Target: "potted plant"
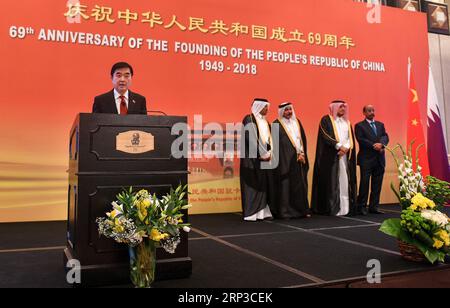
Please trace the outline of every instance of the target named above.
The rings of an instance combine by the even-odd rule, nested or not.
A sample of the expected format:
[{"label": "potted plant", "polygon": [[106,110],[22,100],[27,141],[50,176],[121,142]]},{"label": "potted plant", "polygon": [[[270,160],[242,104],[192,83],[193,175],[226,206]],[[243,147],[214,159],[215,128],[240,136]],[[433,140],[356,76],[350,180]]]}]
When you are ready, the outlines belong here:
[{"label": "potted plant", "polygon": [[[421,262],[427,260],[433,264],[438,261],[444,263],[446,256],[450,256],[450,220],[445,214],[439,211],[439,207],[447,202],[449,194],[449,183],[441,181],[431,177],[427,177],[427,184],[423,179],[421,172],[421,168],[417,159],[414,169],[413,161],[411,153],[414,142],[409,145],[408,153],[398,144],[394,149],[387,149],[393,154],[397,167],[400,183],[398,191],[391,183],[391,187],[396,195],[402,207],[401,218],[394,218],[385,220],[379,230],[398,239],[400,251],[404,258],[411,261]],[[402,153],[402,158],[398,159],[396,155],[396,149],[400,149]],[[416,150],[416,158],[420,148],[420,145]]]},{"label": "potted plant", "polygon": [[129,246],[130,266],[130,278],[135,287],[143,288],[150,287],[154,279],[156,259],[156,248],[161,247],[169,253],[174,253],[180,241],[180,230],[190,232],[190,225],[183,222],[183,211],[190,207],[187,201],[187,186],[180,185],[175,189],[171,189],[168,194],[158,199],[155,194],[151,195],[147,190],[133,191],[132,187],[124,190],[117,195],[117,200],[112,203],[112,210],[106,213],[106,217],[99,217],[96,221],[98,225],[99,234]]}]

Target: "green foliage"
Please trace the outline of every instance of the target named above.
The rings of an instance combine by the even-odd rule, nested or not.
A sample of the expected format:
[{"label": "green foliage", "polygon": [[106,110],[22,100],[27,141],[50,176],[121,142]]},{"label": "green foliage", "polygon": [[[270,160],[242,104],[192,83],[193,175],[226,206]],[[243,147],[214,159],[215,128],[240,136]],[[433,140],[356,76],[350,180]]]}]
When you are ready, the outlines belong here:
[{"label": "green foliage", "polygon": [[433,200],[440,210],[447,204],[450,199],[450,183],[443,181],[431,176],[427,176],[426,181],[426,189],[425,196],[430,199]]},{"label": "green foliage", "polygon": [[391,218],[393,219],[388,219],[383,222],[379,230],[384,233],[388,235],[393,237],[398,238],[402,229],[401,226],[401,220],[397,218]]},{"label": "green foliage", "polygon": [[[405,148],[398,144],[393,148],[385,148],[391,153],[397,167],[399,183],[398,188],[391,182],[391,188],[398,200],[402,208],[401,219],[389,219],[383,222],[380,231],[395,238],[418,248],[431,263],[438,261],[443,262],[447,254],[449,254],[450,242],[450,221],[446,224],[446,216],[436,209],[441,209],[450,199],[450,184],[430,176],[424,181],[421,171],[422,171],[419,160],[419,152],[424,145],[418,145],[415,150],[415,161],[412,155],[414,151],[414,144],[414,140]],[[397,155],[399,149],[401,153]]]},{"label": "green foliage", "polygon": [[143,189],[135,192],[132,187],[125,189],[116,196],[117,200],[112,203],[113,208],[111,212],[107,212],[105,217],[97,219],[100,234],[113,239],[120,243],[125,243],[133,247],[139,244],[146,238],[161,246],[168,252],[173,253],[180,240],[180,229],[189,232],[190,228],[188,223],[183,222],[183,217],[189,207],[187,195],[187,185],[179,185],[176,189],[171,188],[169,193],[159,199],[155,194],[151,195],[147,190]]},{"label": "green foliage", "polygon": [[[404,210],[402,213],[401,219],[397,218],[388,219],[384,221],[379,230],[384,233],[406,243],[407,243],[416,247],[422,252],[429,262],[433,264],[438,261],[443,263],[448,252],[446,249],[437,250],[433,246],[434,240],[428,235],[435,231],[436,226],[431,222],[420,217],[420,213],[409,210]],[[430,230],[427,232],[424,230]]]}]

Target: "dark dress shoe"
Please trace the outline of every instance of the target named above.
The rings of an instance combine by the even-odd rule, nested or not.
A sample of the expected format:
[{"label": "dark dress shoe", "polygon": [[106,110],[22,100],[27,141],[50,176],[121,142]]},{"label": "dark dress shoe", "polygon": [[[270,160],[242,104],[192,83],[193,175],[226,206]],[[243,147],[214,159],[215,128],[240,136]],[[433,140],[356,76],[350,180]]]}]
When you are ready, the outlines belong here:
[{"label": "dark dress shoe", "polygon": [[365,216],[367,215],[367,209],[365,208],[359,208],[357,212],[358,215]]},{"label": "dark dress shoe", "polygon": [[385,214],[385,213],[376,209],[372,210],[369,210],[369,213],[374,214]]}]

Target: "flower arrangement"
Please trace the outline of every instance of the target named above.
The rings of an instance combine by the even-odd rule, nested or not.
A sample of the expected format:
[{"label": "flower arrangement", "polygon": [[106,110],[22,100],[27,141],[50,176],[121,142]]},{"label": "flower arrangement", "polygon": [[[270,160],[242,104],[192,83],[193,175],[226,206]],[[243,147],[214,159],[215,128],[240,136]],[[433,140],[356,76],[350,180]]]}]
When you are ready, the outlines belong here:
[{"label": "flower arrangement", "polygon": [[182,210],[187,210],[190,206],[187,201],[187,186],[180,185],[175,189],[171,189],[168,194],[158,199],[155,194],[151,195],[147,190],[133,191],[132,187],[124,190],[117,195],[117,200],[112,203],[112,210],[106,213],[106,217],[96,218],[99,234],[129,246],[130,258],[131,280],[136,287],[149,287],[154,278],[156,247],[161,247],[169,253],[174,253],[180,241],[180,230],[190,232],[190,224],[184,223]]},{"label": "flower arrangement", "polygon": [[[414,170],[412,162],[411,151],[413,145],[412,141],[407,154],[400,145],[390,151],[393,155],[397,165],[400,183],[400,187],[398,192],[391,183],[392,188],[402,206],[401,218],[386,219],[383,223],[380,229],[384,233],[397,238],[403,255],[407,259],[414,259],[405,254],[411,250],[401,248],[409,246],[418,251],[419,255],[423,255],[431,264],[437,261],[444,262],[446,256],[450,255],[450,219],[443,213],[438,210],[438,206],[433,199],[438,196],[438,202],[443,202],[442,197],[436,194],[436,187],[429,189],[423,179],[421,172],[421,168],[418,161],[416,161],[416,170]],[[401,148],[404,162],[401,164],[395,155],[396,148]],[[444,182],[439,181],[439,189],[445,190]],[[431,178],[435,183],[437,179]],[[448,190],[449,184],[445,182]]]},{"label": "flower arrangement", "polygon": [[[386,148],[393,156],[397,167],[400,186],[398,192],[391,182],[391,188],[397,197],[403,209],[408,208],[411,204],[411,199],[418,193],[425,192],[426,187],[421,173],[422,169],[417,158],[416,163],[416,170],[414,170],[414,167],[412,155],[412,149],[414,142],[409,145],[409,150],[410,151],[406,152],[401,145],[397,145],[394,149]],[[398,149],[400,149],[402,154],[403,162],[400,162],[400,159],[397,158],[396,151]],[[416,150],[416,157],[418,157],[418,152],[422,146],[418,146]]]}]

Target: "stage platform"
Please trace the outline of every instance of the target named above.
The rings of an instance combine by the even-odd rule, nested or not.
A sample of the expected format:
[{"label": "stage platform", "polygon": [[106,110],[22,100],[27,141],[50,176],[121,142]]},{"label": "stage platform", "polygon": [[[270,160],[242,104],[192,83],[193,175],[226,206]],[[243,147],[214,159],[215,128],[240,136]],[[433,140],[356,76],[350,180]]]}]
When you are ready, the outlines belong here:
[{"label": "stage platform", "polygon": [[[450,287],[450,265],[446,264],[435,265],[411,263],[403,260],[398,251],[396,240],[378,231],[381,223],[386,218],[399,216],[400,208],[392,206],[382,208],[387,214],[350,217],[334,217],[314,216],[310,219],[290,220],[278,220],[258,222],[243,222],[240,213],[199,215],[193,215],[189,218],[194,228],[189,236],[189,254],[193,262],[193,273],[189,279],[156,281],[153,286],[159,288],[264,288],[331,287],[372,287],[364,282],[369,270],[366,265],[369,260],[376,259],[381,262],[382,278],[382,286],[405,286],[409,285]],[[65,281],[65,274],[62,264],[62,252],[65,244],[66,222],[55,222],[18,223],[0,224],[0,287],[70,287]]]}]

